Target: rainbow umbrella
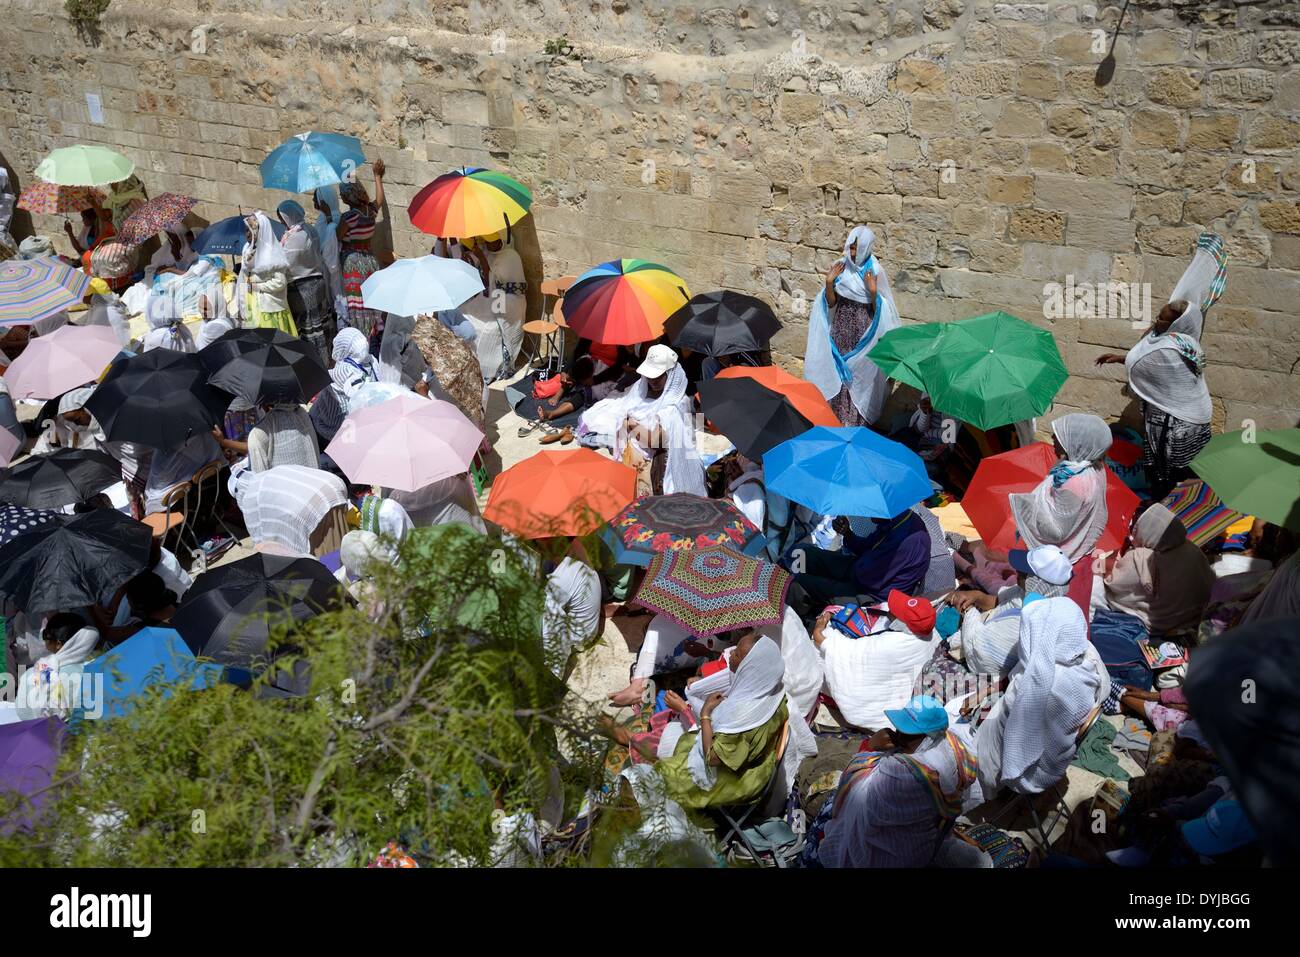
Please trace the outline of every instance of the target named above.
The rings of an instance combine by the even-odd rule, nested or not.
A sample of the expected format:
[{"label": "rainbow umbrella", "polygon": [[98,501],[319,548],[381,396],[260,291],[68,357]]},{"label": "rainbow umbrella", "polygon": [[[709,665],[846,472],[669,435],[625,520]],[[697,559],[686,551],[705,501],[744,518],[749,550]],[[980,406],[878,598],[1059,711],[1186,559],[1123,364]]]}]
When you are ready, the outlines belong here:
[{"label": "rainbow umbrella", "polygon": [[419,191],[411,201],[408,211],[412,223],[423,232],[441,237],[470,238],[492,234],[508,228],[527,214],[532,201],[532,193],[522,184],[506,174],[480,168],[464,168],[440,176]]},{"label": "rainbow umbrella", "polygon": [[100,186],[124,180],[134,172],[135,164],[125,157],[103,146],[91,145],[77,145],[54,150],[35,168],[35,175],[48,183],[72,186]]},{"label": "rainbow umbrella", "polygon": [[654,340],[663,334],[666,320],[692,298],[683,280],[664,266],[638,259],[620,259],[596,266],[579,277],[568,290],[562,301],[562,312],[569,326],[577,336],[612,345],[630,345]]},{"label": "rainbow umbrella", "polygon": [[88,274],[54,257],[40,257],[28,260],[12,260],[0,263],[0,325],[29,324],[58,312],[82,300],[90,281]]},{"label": "rainbow umbrella", "polygon": [[1203,480],[1189,479],[1180,483],[1162,500],[1162,504],[1177,516],[1186,529],[1188,541],[1202,548],[1242,518],[1242,514],[1224,505],[1219,497]]},{"label": "rainbow umbrella", "polygon": [[197,203],[197,199],[179,194],[166,192],[146,201],[124,220],[118,232],[118,239],[129,245],[138,245],[164,230],[179,225]]},{"label": "rainbow umbrella", "polygon": [[104,197],[99,191],[85,186],[65,186],[47,182],[38,182],[23,189],[17,203],[17,207],[35,214],[54,215],[83,211],[92,207]]}]

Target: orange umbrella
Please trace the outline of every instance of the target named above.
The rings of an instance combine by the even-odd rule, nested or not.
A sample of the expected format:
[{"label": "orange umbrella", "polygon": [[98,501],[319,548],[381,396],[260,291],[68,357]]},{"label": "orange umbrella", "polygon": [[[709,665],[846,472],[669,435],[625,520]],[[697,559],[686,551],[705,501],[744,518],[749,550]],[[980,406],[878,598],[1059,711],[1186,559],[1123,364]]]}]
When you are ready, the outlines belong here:
[{"label": "orange umbrella", "polygon": [[572,450],[544,450],[504,471],[494,481],[484,513],[485,518],[516,534],[529,539],[556,536],[579,536],[589,534],[622,510],[636,497],[636,471],[587,448]]},{"label": "orange umbrella", "polygon": [[716,378],[751,378],[767,388],[784,395],[797,410],[814,426],[840,427],[841,423],[817,387],[806,380],[788,373],[776,366],[731,366],[720,370]]}]

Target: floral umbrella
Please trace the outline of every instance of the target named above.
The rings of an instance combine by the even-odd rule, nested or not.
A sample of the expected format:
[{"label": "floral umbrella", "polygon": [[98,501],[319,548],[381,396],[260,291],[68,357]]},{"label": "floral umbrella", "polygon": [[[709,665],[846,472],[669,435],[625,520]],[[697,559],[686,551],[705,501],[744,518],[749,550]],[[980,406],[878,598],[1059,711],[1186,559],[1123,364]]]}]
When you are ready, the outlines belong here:
[{"label": "floral umbrella", "polygon": [[682,493],[641,497],[615,516],[602,533],[602,539],[610,546],[618,563],[649,566],[655,553],[725,545],[748,554],[759,554],[766,546],[766,541],[760,530],[729,502]]},{"label": "floral umbrella", "polygon": [[148,200],[141,205],[124,220],[119,231],[119,239],[129,245],[138,245],[164,230],[178,225],[199,201],[194,198],[167,192]]},{"label": "floral umbrella", "polygon": [[56,215],[77,212],[94,207],[97,202],[102,201],[103,195],[100,191],[84,186],[66,186],[41,181],[23,189],[17,203],[17,207],[39,215]]}]

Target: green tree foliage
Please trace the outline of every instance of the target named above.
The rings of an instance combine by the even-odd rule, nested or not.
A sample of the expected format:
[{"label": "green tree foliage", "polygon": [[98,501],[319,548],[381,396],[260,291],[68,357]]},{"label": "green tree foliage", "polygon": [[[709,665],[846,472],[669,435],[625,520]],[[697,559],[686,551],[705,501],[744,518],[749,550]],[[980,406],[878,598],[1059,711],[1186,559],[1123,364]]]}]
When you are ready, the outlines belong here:
[{"label": "green tree foliage", "polygon": [[425,864],[491,863],[493,810],[538,809],[557,758],[557,735],[572,744],[566,775],[577,792],[598,780],[600,748],[590,747],[591,730],[564,708],[562,686],[543,665],[539,629],[544,585],[521,552],[457,525],[417,531],[403,544],[400,567],[378,569],[359,605],[317,616],[290,634],[278,635],[276,668],[310,668],[311,693],[299,699],[266,695],[265,674],[249,691],[227,684],[203,692],[153,687],[127,717],[76,722],[37,831],[0,835],[0,864],[38,866],[303,866],[365,863],[390,841],[397,841]]}]

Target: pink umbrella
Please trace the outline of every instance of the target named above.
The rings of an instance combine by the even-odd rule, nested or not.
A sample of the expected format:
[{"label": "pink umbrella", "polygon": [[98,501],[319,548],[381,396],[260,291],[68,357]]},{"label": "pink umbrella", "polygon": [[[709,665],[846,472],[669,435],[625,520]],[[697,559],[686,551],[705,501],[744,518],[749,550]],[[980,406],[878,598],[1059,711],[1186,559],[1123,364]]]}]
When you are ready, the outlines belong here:
[{"label": "pink umbrella", "polygon": [[484,435],[451,403],[423,398],[412,393],[399,396],[349,414],[326,449],[327,453],[353,483],[380,486],[402,491],[414,491],[442,479],[467,471]]},{"label": "pink umbrella", "polygon": [[11,463],[14,455],[24,443],[9,431],[0,429],[0,467],[7,466]]},{"label": "pink umbrella", "polygon": [[50,334],[30,339],[23,352],[9,367],[4,377],[14,398],[50,399],[96,380],[122,349],[115,330],[107,326],[79,326],[68,324]]}]

